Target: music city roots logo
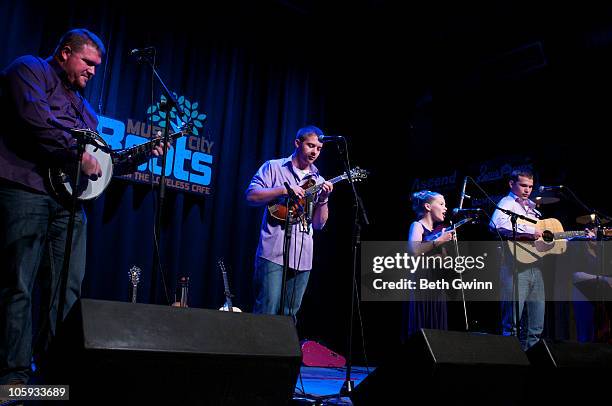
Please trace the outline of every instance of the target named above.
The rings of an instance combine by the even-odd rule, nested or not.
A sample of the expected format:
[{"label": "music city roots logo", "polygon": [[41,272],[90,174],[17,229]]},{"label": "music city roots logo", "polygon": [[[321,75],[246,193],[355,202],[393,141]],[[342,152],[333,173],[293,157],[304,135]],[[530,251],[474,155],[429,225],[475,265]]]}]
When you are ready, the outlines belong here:
[{"label": "music city roots logo", "polygon": [[[178,107],[182,110],[180,114],[175,107],[168,112],[160,110],[161,104],[167,101],[162,95],[159,102],[149,106],[146,111],[147,120],[143,122],[129,118],[124,121],[99,115],[98,131],[112,149],[122,149],[140,145],[162,134],[168,118],[169,125],[168,133],[179,133],[184,123],[189,122],[193,124],[189,134],[181,133],[168,151],[165,169],[166,185],[172,188],[197,194],[209,195],[212,193],[211,184],[213,173],[213,147],[215,143],[209,135],[204,125],[207,115],[198,111],[199,103],[191,101],[174,93]],[[152,158],[138,166],[137,171],[120,177],[142,183],[159,182],[162,170],[161,159]]]},{"label": "music city roots logo", "polygon": [[191,121],[193,125],[192,133],[197,136],[203,127],[203,122],[206,118],[206,114],[198,112],[199,103],[190,101],[183,96],[178,97],[176,93],[173,94],[178,103],[179,107],[183,112],[181,116],[175,107],[168,113],[160,109],[161,104],[167,102],[166,96],[161,95],[161,101],[151,106],[146,110],[154,125],[165,129],[167,114],[170,114],[170,125],[174,131],[178,131],[182,124]]}]

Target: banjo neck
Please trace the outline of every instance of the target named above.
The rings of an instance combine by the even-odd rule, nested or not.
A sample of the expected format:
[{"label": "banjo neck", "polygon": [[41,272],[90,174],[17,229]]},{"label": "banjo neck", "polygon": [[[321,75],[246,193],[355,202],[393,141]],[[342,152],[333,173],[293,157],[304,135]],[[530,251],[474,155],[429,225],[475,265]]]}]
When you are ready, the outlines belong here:
[{"label": "banjo neck", "polygon": [[[138,162],[145,161],[151,154],[155,146],[159,145],[163,138],[162,136],[158,136],[144,143],[119,151],[113,151],[112,154],[113,164],[118,164],[132,162]],[[173,133],[168,136],[170,141],[173,141],[181,137],[186,133],[182,130],[177,132]]]}]

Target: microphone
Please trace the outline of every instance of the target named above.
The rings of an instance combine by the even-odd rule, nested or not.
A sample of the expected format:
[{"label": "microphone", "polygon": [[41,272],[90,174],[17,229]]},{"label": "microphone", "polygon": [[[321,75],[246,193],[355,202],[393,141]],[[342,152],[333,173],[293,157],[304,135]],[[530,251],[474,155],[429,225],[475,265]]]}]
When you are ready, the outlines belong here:
[{"label": "microphone", "polygon": [[132,49],[129,53],[129,56],[136,56],[151,55],[155,53],[155,47],[151,46],[143,48],[136,48]]},{"label": "microphone", "polygon": [[[463,183],[462,188],[459,205],[459,209],[461,209],[463,206],[464,200],[466,196],[465,192],[466,190],[467,183],[468,177],[466,176],[465,175]],[[469,199],[469,196],[468,197]]]},{"label": "microphone", "polygon": [[552,186],[540,186],[539,188],[539,192],[540,192],[563,189],[565,187],[562,185],[556,185]]},{"label": "microphone", "polygon": [[313,215],[314,211],[314,203],[313,199],[307,199],[307,207],[306,214],[308,223],[310,223],[312,220]]},{"label": "microphone", "polygon": [[452,211],[453,215],[462,214],[478,214],[482,212],[483,210],[480,208],[454,208]]},{"label": "microphone", "polygon": [[342,136],[334,136],[320,135],[318,138],[319,141],[323,143],[329,142],[333,142],[337,141],[344,140],[344,137]]}]

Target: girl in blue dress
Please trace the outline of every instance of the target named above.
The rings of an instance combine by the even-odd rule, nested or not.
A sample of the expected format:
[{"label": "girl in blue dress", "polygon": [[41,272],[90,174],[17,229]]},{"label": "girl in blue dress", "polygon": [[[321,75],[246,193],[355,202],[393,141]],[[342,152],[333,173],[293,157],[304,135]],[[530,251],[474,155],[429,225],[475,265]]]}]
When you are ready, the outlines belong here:
[{"label": "girl in blue dress", "polygon": [[[410,255],[444,255],[444,244],[453,239],[453,231],[446,231],[442,229],[440,235],[434,238],[437,232],[436,225],[443,222],[447,209],[444,197],[440,193],[424,190],[412,194],[412,207],[416,215],[416,220],[411,224],[408,237],[408,250]],[[408,336],[422,328],[447,330],[448,326],[447,319],[447,306],[446,293],[441,290],[420,290],[410,292],[410,297],[404,308],[404,314],[406,330]],[[426,278],[431,281],[439,278],[434,274],[435,270],[418,269],[413,276],[417,279]]]}]

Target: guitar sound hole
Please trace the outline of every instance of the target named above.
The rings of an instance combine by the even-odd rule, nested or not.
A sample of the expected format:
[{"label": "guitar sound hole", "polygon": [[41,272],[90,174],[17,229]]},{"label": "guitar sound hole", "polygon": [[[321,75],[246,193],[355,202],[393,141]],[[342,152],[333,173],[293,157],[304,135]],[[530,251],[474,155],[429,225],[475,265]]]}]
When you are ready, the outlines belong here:
[{"label": "guitar sound hole", "polygon": [[544,231],[542,236],[543,240],[547,242],[551,242],[554,240],[554,236],[552,232],[548,230]]}]

